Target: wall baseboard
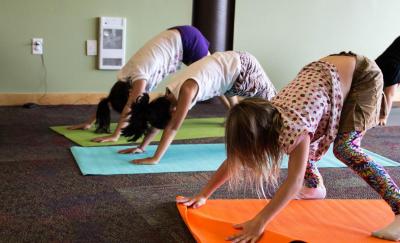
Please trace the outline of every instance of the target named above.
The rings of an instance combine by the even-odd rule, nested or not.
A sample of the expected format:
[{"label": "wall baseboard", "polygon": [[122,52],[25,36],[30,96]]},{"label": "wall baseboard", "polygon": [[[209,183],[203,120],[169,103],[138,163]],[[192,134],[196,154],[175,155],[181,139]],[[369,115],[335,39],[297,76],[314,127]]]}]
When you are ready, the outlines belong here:
[{"label": "wall baseboard", "polygon": [[61,105],[65,104],[70,105],[95,104],[97,104],[102,98],[107,96],[107,93],[49,93],[45,95],[36,93],[0,93],[0,106],[6,106],[21,105],[29,102],[36,103],[40,105]]},{"label": "wall baseboard", "polygon": [[[40,105],[78,105],[93,104],[97,104],[100,100],[108,95],[108,93],[49,93],[45,95],[41,94],[33,93],[0,93],[0,106],[7,106],[22,105],[29,102],[36,103]],[[400,107],[400,91],[398,95],[397,93],[393,103],[393,107]],[[152,99],[161,93],[150,93]]]}]

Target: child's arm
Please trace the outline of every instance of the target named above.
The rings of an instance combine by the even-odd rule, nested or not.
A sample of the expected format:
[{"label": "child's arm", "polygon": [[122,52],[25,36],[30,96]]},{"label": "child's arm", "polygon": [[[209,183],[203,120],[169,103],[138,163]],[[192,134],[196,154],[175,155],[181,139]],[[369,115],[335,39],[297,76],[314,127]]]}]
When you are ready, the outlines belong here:
[{"label": "child's arm", "polygon": [[176,198],[176,202],[181,203],[188,207],[198,208],[199,207],[205,204],[207,199],[211,196],[213,192],[226,182],[230,177],[230,173],[227,167],[227,164],[226,159],[220,166],[216,172],[212,177],[207,184],[202,190],[200,193],[192,197],[178,197]]},{"label": "child's arm", "polygon": [[141,95],[145,90],[146,85],[146,81],[144,80],[137,80],[132,84],[132,88],[130,91],[129,97],[127,102],[121,114],[119,119],[118,124],[112,135],[107,136],[99,137],[92,139],[93,142],[113,142],[118,141],[119,137],[120,137],[121,131],[128,124],[126,120],[128,115],[131,110],[131,105],[136,101],[137,97]]},{"label": "child's arm", "polygon": [[74,125],[67,127],[67,129],[72,130],[76,130],[80,129],[82,130],[86,130],[90,129],[94,122],[95,122],[96,118],[96,113],[93,113],[87,121],[83,123],[76,125]]},{"label": "child's arm", "polygon": [[198,84],[193,80],[189,79],[183,84],[180,90],[179,97],[177,102],[176,111],[172,114],[172,118],[164,130],[161,139],[160,143],[153,157],[150,157],[142,159],[133,160],[133,163],[138,164],[157,164],[162,157],[169,146],[173,140],[177,132],[184,120],[188,112],[190,105],[198,90]]},{"label": "child's arm", "polygon": [[239,233],[227,238],[233,242],[241,242],[241,240],[252,242],[255,242],[262,234],[267,225],[289,202],[299,191],[302,187],[309,153],[310,139],[309,135],[304,135],[302,139],[289,155],[289,160],[288,175],[286,180],[280,187],[268,204],[252,219],[244,223],[233,226],[237,229],[241,230]]},{"label": "child's arm", "polygon": [[396,90],[399,86],[399,84],[395,84],[384,88],[384,92],[386,97],[387,105],[386,112],[385,116],[381,116],[379,121],[379,125],[384,126],[386,125],[387,119],[390,113],[392,107],[393,101],[395,94]]},{"label": "child's arm", "polygon": [[150,144],[154,137],[158,134],[160,130],[155,128],[151,128],[150,132],[146,134],[142,142],[138,147],[126,149],[118,151],[118,153],[124,154],[135,153],[141,153],[145,152],[145,148]]}]

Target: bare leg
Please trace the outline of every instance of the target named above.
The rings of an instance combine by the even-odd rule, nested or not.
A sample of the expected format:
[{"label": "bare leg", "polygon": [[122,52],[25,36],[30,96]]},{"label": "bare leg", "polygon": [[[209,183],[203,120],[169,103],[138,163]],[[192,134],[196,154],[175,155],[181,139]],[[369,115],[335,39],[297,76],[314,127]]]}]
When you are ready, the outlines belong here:
[{"label": "bare leg", "polygon": [[227,98],[229,101],[230,107],[232,107],[237,104],[238,104],[238,97],[236,96],[228,96]]},{"label": "bare leg", "polygon": [[219,98],[222,104],[229,110],[230,108],[230,103],[228,99],[224,96],[219,96]]},{"label": "bare leg", "polygon": [[[220,101],[223,103],[228,110],[232,107],[238,103],[238,99],[237,96],[219,96]],[[224,122],[223,121],[222,126],[225,126],[225,119]]]}]

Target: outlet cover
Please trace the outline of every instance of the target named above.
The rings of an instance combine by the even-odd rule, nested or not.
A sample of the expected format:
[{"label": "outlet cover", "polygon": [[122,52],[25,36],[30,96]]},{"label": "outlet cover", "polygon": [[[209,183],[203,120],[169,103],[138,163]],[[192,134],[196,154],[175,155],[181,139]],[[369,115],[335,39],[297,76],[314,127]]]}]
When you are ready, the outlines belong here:
[{"label": "outlet cover", "polygon": [[96,56],[97,54],[97,40],[87,40],[86,43],[86,52],[87,56]]},{"label": "outlet cover", "polygon": [[43,53],[43,38],[32,38],[32,54],[37,55],[42,55]]}]

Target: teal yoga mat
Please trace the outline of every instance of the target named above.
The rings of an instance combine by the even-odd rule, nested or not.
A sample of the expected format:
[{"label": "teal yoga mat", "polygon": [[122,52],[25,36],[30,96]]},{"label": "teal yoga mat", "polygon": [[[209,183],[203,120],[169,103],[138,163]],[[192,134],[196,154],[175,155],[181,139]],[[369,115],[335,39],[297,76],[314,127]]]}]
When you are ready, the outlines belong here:
[{"label": "teal yoga mat", "polygon": [[[122,149],[129,148],[129,146],[84,147],[75,146],[71,148],[72,153],[83,175],[104,175],[127,174],[161,173],[170,172],[183,172],[206,171],[212,171],[216,170],[226,157],[224,144],[184,144],[180,145],[171,145],[159,164],[155,165],[136,165],[129,162],[136,158],[142,158],[152,156],[158,146],[148,146],[146,154],[119,154],[116,152]],[[327,154],[317,164],[319,168],[330,167],[347,167],[333,156],[332,146]],[[377,162],[384,166],[399,166],[400,164],[394,161],[367,150],[363,150],[368,154]],[[282,163],[282,168],[287,168],[287,156]]]}]

